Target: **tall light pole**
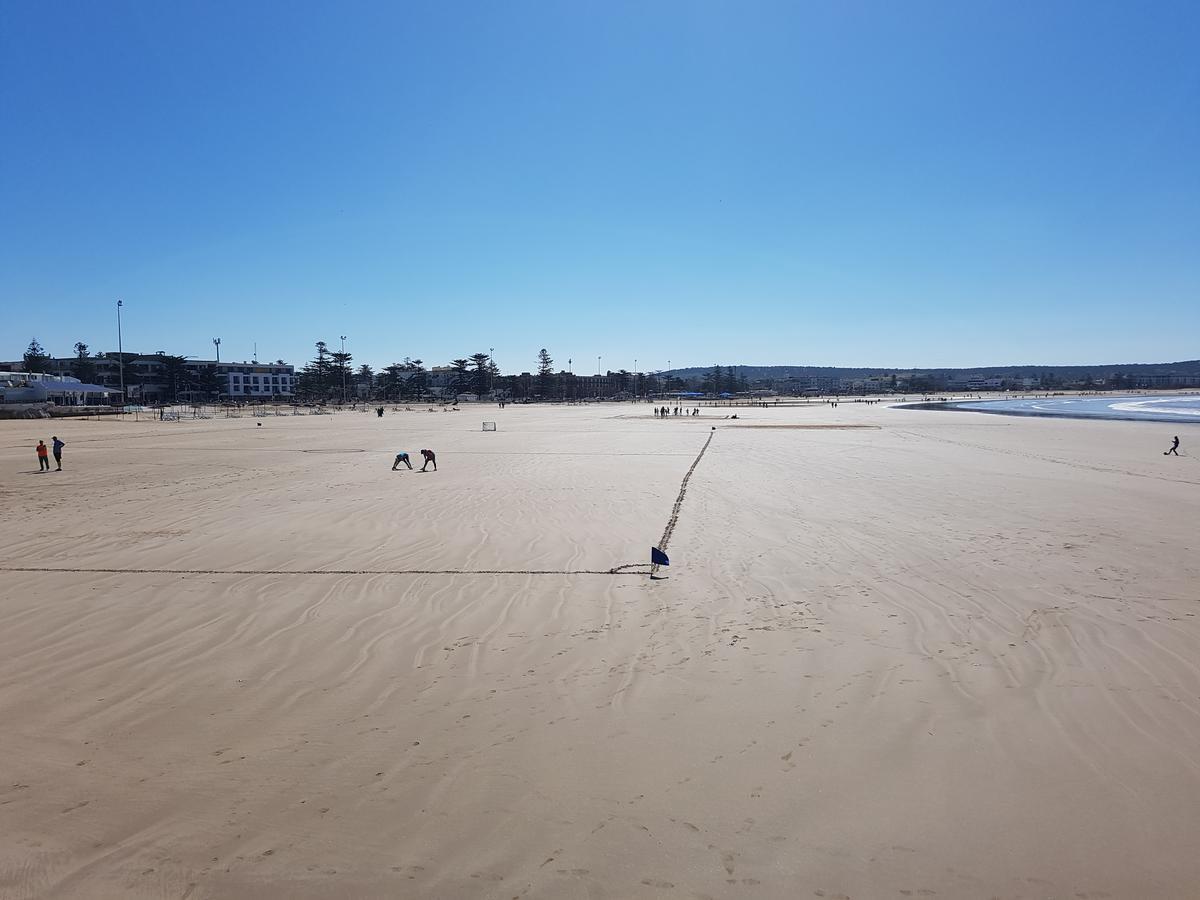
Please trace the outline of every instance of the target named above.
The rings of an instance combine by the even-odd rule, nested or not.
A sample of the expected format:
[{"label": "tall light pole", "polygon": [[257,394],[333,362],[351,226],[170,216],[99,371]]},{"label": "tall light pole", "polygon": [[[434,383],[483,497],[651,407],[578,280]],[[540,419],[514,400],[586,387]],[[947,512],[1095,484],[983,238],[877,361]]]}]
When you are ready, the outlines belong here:
[{"label": "tall light pole", "polygon": [[494,388],[492,371],[491,370],[495,368],[493,355],[494,353],[494,347],[489,347],[489,368],[487,385],[491,390],[493,394],[493,400],[494,398]]},{"label": "tall light pole", "polygon": [[340,364],[342,371],[342,400],[343,406],[346,401],[346,375],[347,369],[345,357],[344,342],[346,338],[345,334],[340,336],[341,344],[341,357]]},{"label": "tall light pole", "polygon": [[[217,400],[219,403],[222,392],[219,381],[220,373],[219,368],[220,358],[219,354],[221,341],[221,337],[215,337],[212,339],[216,352],[216,365],[214,368],[214,377],[218,379],[217,383],[218,385],[217,392]],[[228,386],[228,377],[225,382]]]},{"label": "tall light pole", "polygon": [[635,403],[638,398],[638,373],[637,358],[635,358],[634,363],[635,363],[634,376],[634,385]]},{"label": "tall light pole", "polygon": [[122,407],[126,404],[124,376],[123,373],[123,349],[122,338],[121,309],[124,301],[118,298],[117,303],[118,335],[118,347],[121,397]]}]

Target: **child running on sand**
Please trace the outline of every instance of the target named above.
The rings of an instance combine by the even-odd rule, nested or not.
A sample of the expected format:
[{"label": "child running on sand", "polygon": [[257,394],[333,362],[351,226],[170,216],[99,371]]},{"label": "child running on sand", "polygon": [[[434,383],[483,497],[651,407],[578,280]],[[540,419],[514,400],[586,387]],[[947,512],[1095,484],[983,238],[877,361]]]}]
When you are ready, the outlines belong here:
[{"label": "child running on sand", "polygon": [[409,456],[408,451],[400,451],[396,455],[392,470],[394,472],[402,461],[407,466],[409,470],[413,469]]},{"label": "child running on sand", "polygon": [[420,471],[425,472],[428,465],[433,463],[435,473],[437,470],[436,456],[434,451],[427,449],[421,449],[420,452],[424,459],[424,463]]}]

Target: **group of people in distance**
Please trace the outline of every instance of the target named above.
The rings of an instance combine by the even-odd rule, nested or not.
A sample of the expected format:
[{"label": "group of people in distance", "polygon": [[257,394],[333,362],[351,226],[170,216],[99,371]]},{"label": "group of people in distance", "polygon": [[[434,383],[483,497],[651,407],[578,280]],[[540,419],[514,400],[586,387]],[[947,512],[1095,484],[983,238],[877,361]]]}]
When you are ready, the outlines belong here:
[{"label": "group of people in distance", "polygon": [[[39,464],[39,472],[50,471],[49,456],[51,449],[40,439],[36,447]],[[54,471],[62,471],[62,451],[65,443],[56,436],[52,436],[52,451],[57,467]]]},{"label": "group of people in distance", "polygon": [[[421,449],[420,452],[425,462],[419,472],[425,472],[428,466],[432,464],[435,472],[437,471],[436,455],[433,450],[425,449]],[[392,471],[396,471],[398,467],[401,463],[405,464],[410,471],[413,467],[407,451],[400,451],[396,455]]]},{"label": "group of people in distance", "polygon": [[665,418],[672,415],[677,416],[681,415],[688,416],[699,416],[699,408],[693,408],[690,410],[678,406],[671,408],[664,406],[654,408],[654,413],[655,417]]}]

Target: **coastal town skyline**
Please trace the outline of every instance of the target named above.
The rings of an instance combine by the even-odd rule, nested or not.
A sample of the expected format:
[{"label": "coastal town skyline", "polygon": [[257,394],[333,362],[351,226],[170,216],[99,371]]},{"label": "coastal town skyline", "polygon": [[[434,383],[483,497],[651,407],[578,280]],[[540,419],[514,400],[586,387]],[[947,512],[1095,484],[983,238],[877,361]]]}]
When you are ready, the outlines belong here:
[{"label": "coastal town skyline", "polygon": [[[1142,368],[1151,371],[1180,369],[1189,373],[1194,369],[1200,370],[1200,358],[1109,360],[1081,362],[1035,361],[946,365],[827,364],[810,361],[768,362],[729,361],[724,357],[714,360],[697,362],[684,359],[675,365],[669,358],[666,366],[641,366],[635,357],[630,365],[623,365],[619,356],[606,366],[604,354],[596,356],[591,370],[587,369],[588,358],[564,357],[554,354],[554,371],[588,376],[620,372],[649,374],[672,373],[686,378],[701,374],[715,366],[755,371],[765,374],[767,370],[827,370],[840,373],[1015,371],[1039,369],[1052,370],[1075,370],[1094,369],[1099,371]],[[257,364],[275,364],[291,366],[298,372],[313,360],[317,343],[323,343],[331,354],[346,353],[352,370],[367,365],[374,373],[415,359],[426,370],[453,367],[455,359],[468,358],[473,354],[462,350],[446,360],[430,359],[417,354],[392,355],[387,363],[357,359],[351,351],[353,345],[314,341],[310,353],[293,358],[260,353],[255,343],[249,355],[221,355],[220,348],[225,344],[216,338],[212,343],[214,353],[181,354],[173,351],[179,348],[148,350],[129,346],[122,351],[76,340],[68,353],[56,353],[35,335],[19,352],[6,353],[0,347],[0,366],[22,368],[21,358],[35,346],[49,358],[61,362],[78,358],[81,343],[85,355],[93,359],[114,358],[122,352],[128,357],[169,356],[198,363],[211,362],[246,365]],[[495,371],[511,374],[537,371],[539,359],[536,350],[525,366],[500,367],[493,347],[474,351],[474,355],[487,355]]]}]

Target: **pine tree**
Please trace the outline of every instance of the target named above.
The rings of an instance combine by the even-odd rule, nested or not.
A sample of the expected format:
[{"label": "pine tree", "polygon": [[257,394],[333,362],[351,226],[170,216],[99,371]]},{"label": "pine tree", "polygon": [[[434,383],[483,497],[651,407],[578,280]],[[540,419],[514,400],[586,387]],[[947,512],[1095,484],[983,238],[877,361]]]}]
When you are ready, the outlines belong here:
[{"label": "pine tree", "polygon": [[23,356],[24,368],[26,372],[35,373],[45,373],[51,362],[51,358],[36,338],[32,338]]},{"label": "pine tree", "polygon": [[465,358],[460,358],[451,361],[451,365],[453,369],[452,384],[452,389],[455,396],[465,392],[469,389],[470,383],[469,360]]},{"label": "pine tree", "polygon": [[174,402],[178,402],[178,395],[181,388],[186,391],[188,387],[188,377],[186,369],[186,357],[177,356],[159,353],[163,368],[163,377],[167,394]]},{"label": "pine tree", "polygon": [[490,391],[490,374],[489,370],[490,358],[486,353],[476,353],[471,356],[470,361],[473,366],[472,377],[472,390],[481,397]]},{"label": "pine tree", "polygon": [[[373,396],[375,384],[375,379],[374,372],[371,366],[367,364],[362,364],[353,376],[356,396],[361,396],[368,399]],[[361,387],[366,387],[362,392],[357,389]]]},{"label": "pine tree", "polygon": [[324,341],[318,341],[314,344],[317,351],[317,357],[308,363],[298,376],[297,383],[297,393],[308,399],[324,400],[328,398],[331,387],[330,371],[331,367],[327,346]]},{"label": "pine tree", "polygon": [[337,397],[344,399],[344,394],[348,393],[348,385],[350,381],[351,370],[349,365],[353,358],[351,353],[336,351],[330,353],[329,387]]},{"label": "pine tree", "polygon": [[405,366],[400,363],[393,363],[383,369],[379,376],[378,383],[378,393],[382,400],[394,402],[399,399],[404,388],[405,380]]},{"label": "pine tree", "polygon": [[74,346],[76,353],[76,359],[72,366],[72,375],[85,383],[94,383],[97,373],[96,367],[90,356],[88,344],[77,342]]},{"label": "pine tree", "polygon": [[545,398],[549,396],[551,388],[551,384],[553,376],[553,359],[544,347],[539,352],[537,360],[537,368],[538,390],[541,396]]},{"label": "pine tree", "polygon": [[410,396],[419,401],[428,391],[428,374],[423,365],[423,360],[419,359],[411,360],[410,367],[411,374],[406,383],[406,387]]}]

